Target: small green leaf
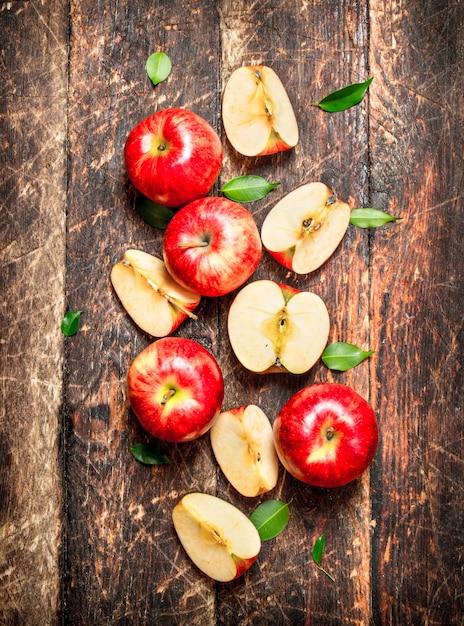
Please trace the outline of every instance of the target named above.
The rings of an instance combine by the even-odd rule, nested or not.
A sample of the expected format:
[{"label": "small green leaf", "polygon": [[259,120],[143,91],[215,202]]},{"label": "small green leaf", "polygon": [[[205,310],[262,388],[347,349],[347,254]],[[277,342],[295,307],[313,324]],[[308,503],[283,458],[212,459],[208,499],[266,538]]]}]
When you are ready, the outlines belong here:
[{"label": "small green leaf", "polygon": [[289,518],[289,503],[285,503],[277,500],[269,500],[259,505],[250,515],[250,519],[257,529],[262,541],[269,540],[275,537],[281,533],[287,525]]},{"label": "small green leaf", "polygon": [[281,183],[270,183],[260,176],[252,175],[236,177],[224,185],[220,191],[226,195],[226,197],[234,201],[241,202],[249,202],[261,199]]},{"label": "small green leaf", "polygon": [[170,59],[166,53],[160,51],[150,55],[146,62],[146,70],[149,77],[153,84],[156,85],[165,80],[169,76],[172,67]]},{"label": "small green leaf", "polygon": [[313,561],[320,570],[324,573],[334,582],[336,582],[332,575],[327,572],[321,565],[323,555],[325,547],[325,535],[323,534],[317,538],[313,547],[312,553],[312,557]]},{"label": "small green leaf", "polygon": [[143,220],[151,226],[164,230],[174,214],[173,210],[165,206],[156,203],[144,197],[140,197],[136,204],[136,208]]},{"label": "small green leaf", "polygon": [[167,464],[171,464],[171,461],[167,455],[155,445],[146,443],[139,443],[131,446],[131,451],[135,459],[143,463],[148,465]]},{"label": "small green leaf", "polygon": [[360,103],[364,96],[374,77],[372,76],[366,82],[352,84],[331,93],[318,102],[312,105],[317,106],[323,110],[329,112],[339,112],[350,108]]},{"label": "small green leaf", "polygon": [[384,225],[384,224],[402,219],[402,218],[393,216],[378,209],[372,208],[359,208],[352,211],[350,217],[350,223],[355,226],[362,228],[375,228]]},{"label": "small green leaf", "polygon": [[341,371],[346,371],[353,368],[368,357],[375,353],[375,351],[364,351],[352,344],[341,342],[336,342],[325,349],[321,357],[323,362],[329,369]]},{"label": "small green leaf", "polygon": [[61,332],[66,336],[71,336],[77,333],[79,327],[80,317],[83,311],[70,311],[66,313],[61,322]]}]

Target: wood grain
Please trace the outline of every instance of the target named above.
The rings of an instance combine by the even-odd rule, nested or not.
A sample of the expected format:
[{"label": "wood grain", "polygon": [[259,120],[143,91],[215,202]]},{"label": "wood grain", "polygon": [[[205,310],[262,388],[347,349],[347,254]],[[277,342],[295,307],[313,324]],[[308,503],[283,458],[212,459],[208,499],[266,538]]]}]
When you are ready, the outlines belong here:
[{"label": "wood grain", "polygon": [[[459,0],[392,1],[304,0],[138,1],[38,0],[0,2],[0,125],[2,178],[0,182],[1,298],[0,529],[0,624],[214,626],[275,624],[279,626],[459,625],[464,614],[462,565],[463,535],[462,481],[463,239],[464,10]],[[227,335],[227,312],[234,295],[201,300],[198,321],[187,320],[175,334],[196,339],[217,357],[226,381],[225,409],[251,402],[260,405],[273,422],[281,405],[298,389],[315,381],[334,380],[351,385],[374,404],[382,440],[369,472],[341,490],[311,489],[281,471],[276,490],[256,500],[239,496],[220,473],[207,436],[191,444],[163,446],[174,464],[149,468],[133,460],[130,445],[148,440],[127,403],[126,378],[131,360],[152,340],[127,317],[109,282],[110,269],[130,246],[161,256],[162,232],[145,224],[136,211],[137,194],[127,180],[122,154],[129,129],[153,111],[172,106],[190,108],[208,120],[222,134],[225,164],[213,193],[234,176],[254,173],[281,184],[264,199],[246,205],[259,225],[276,201],[300,184],[321,179],[354,208],[373,205],[403,219],[374,231],[351,227],[334,256],[311,276],[297,276],[280,267],[265,251],[255,275],[314,291],[326,301],[332,321],[330,341],[346,341],[376,352],[370,359],[347,373],[331,372],[320,362],[308,374],[255,376],[244,370],[232,353]],[[217,585],[193,567],[174,533],[170,511],[179,498],[191,489],[217,494],[250,514],[259,502],[272,497],[292,503],[289,525],[278,538],[264,543],[258,561],[239,581]],[[294,150],[268,157],[244,158],[233,152],[221,125],[221,93],[235,67],[260,63],[273,66],[286,86],[300,124],[300,142]],[[375,76],[367,96],[358,107],[330,115],[311,105],[332,90]],[[144,70],[147,56],[162,48],[174,62],[170,78],[154,88]],[[83,309],[79,333],[64,340],[58,327],[65,309]],[[332,582],[312,564],[311,552],[315,540],[323,531],[326,536],[325,566],[336,579]]]},{"label": "wood grain", "polygon": [[1,299],[0,316],[1,391],[0,436],[0,623],[5,624],[56,624],[59,603],[62,484],[61,463],[59,459],[60,413],[62,390],[63,344],[59,325],[64,312],[66,150],[66,112],[67,22],[65,2],[51,2],[46,6],[23,2],[0,4],[0,29],[2,40],[2,54],[0,104],[1,167],[0,198]]}]

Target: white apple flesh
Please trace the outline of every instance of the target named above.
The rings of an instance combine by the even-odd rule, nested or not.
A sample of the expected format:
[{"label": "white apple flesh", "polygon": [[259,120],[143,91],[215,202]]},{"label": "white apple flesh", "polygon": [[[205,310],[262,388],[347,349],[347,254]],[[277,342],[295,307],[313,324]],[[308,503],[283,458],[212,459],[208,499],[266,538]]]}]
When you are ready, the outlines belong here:
[{"label": "white apple flesh", "polygon": [[246,156],[257,156],[271,154],[293,148],[298,142],[299,136],[297,123],[291,102],[288,96],[287,92],[280,79],[273,69],[261,65],[241,67],[235,70],[230,77],[224,90],[222,106],[222,113],[224,128],[228,139],[236,151]]},{"label": "white apple flesh", "polygon": [[111,273],[111,282],[120,300],[126,311],[133,320],[142,330],[155,337],[163,337],[169,335],[188,317],[197,319],[193,312],[200,302],[200,296],[179,285],[169,274],[163,261],[145,252],[138,250],[129,249],[124,254],[122,260],[113,266]]},{"label": "white apple flesh", "polygon": [[228,322],[228,332],[233,351],[244,367],[256,373],[285,372],[300,374],[309,370],[320,357],[327,343],[330,326],[329,314],[323,300],[316,294],[306,291],[300,291],[288,286],[279,284],[270,280],[257,280],[247,285],[240,290],[229,309]]},{"label": "white apple flesh", "polygon": [[222,412],[215,421],[210,431],[211,444],[216,459],[222,471],[232,486],[242,495],[248,497],[254,497],[272,490],[277,483],[279,467],[277,454],[275,448],[272,427],[270,421],[263,411],[257,405],[248,405]]},{"label": "white apple flesh", "polygon": [[177,535],[186,552],[195,565],[205,574],[211,578],[220,582],[228,582],[243,574],[255,561],[261,549],[261,541],[257,529],[246,515],[236,507],[223,499],[204,493],[194,492],[186,495],[176,504],[172,512],[172,518]]},{"label": "white apple flesh", "polygon": [[264,247],[282,265],[298,274],[307,274],[319,268],[334,252],[343,238],[349,225],[350,211],[349,205],[339,200],[326,185],[320,182],[312,182],[295,189],[279,201],[266,216],[261,229],[261,236]]}]

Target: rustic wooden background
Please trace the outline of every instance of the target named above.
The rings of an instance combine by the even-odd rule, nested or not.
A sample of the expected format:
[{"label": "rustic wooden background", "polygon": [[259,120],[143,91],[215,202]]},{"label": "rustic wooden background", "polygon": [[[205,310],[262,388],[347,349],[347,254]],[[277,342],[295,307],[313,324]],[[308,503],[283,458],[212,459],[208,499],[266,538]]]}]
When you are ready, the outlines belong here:
[{"label": "rustic wooden background", "polygon": [[[14,0],[0,3],[1,252],[0,575],[0,624],[5,625],[342,625],[455,625],[464,623],[463,536],[463,241],[464,4],[459,0],[165,0]],[[332,373],[321,363],[305,376],[255,376],[244,371],[230,352],[225,318],[232,297],[202,300],[198,322],[188,321],[175,334],[196,338],[217,356],[226,380],[225,408],[254,401],[273,419],[279,407],[298,389],[320,379],[349,383],[374,404],[382,439],[369,473],[341,490],[312,490],[282,472],[277,488],[267,496],[292,502],[290,524],[281,536],[264,544],[258,561],[245,577],[230,584],[217,584],[203,576],[187,559],[174,534],[170,514],[179,497],[192,489],[217,494],[250,513],[260,501],[239,497],[217,470],[207,436],[192,444],[166,446],[174,465],[149,468],[133,460],[130,444],[147,440],[127,406],[126,377],[131,359],[151,341],[125,314],[109,283],[110,269],[128,246],[159,254],[162,232],[143,223],[134,207],[136,195],[126,179],[122,148],[130,128],[154,110],[171,106],[191,108],[221,130],[221,92],[232,69],[251,62],[272,65],[286,85],[299,121],[301,140],[295,151],[251,160],[235,154],[224,137],[225,161],[219,185],[240,174],[255,173],[282,184],[265,199],[248,206],[259,226],[270,207],[283,195],[306,181],[323,180],[354,207],[373,206],[402,217],[402,221],[373,231],[351,227],[336,254],[313,276],[290,275],[265,253],[254,278],[271,277],[320,294],[327,303],[332,319],[331,341],[347,341],[376,351],[373,357],[346,374]],[[348,83],[364,80],[376,76],[362,104],[341,114],[325,114],[309,103]],[[173,61],[170,79],[154,88],[144,71],[147,56],[162,48]],[[311,546],[322,531],[326,536],[325,566],[335,577],[334,584],[311,563]],[[81,328],[75,337],[63,338],[59,323],[66,310],[83,309]]]}]

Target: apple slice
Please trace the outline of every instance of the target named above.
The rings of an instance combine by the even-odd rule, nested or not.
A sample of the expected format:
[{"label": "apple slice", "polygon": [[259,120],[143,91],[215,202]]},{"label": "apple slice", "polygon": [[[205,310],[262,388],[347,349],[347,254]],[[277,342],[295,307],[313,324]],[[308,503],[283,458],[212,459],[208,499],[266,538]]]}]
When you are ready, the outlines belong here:
[{"label": "apple slice", "polygon": [[113,266],[111,273],[111,282],[126,311],[140,328],[154,337],[164,337],[173,332],[187,317],[196,318],[193,312],[200,302],[200,296],[179,285],[169,274],[163,261],[145,252],[131,249],[125,252],[122,260]]},{"label": "apple slice", "polygon": [[259,280],[248,284],[241,289],[230,306],[228,318],[228,331],[231,345],[237,357],[244,367],[256,373],[287,372],[298,374],[308,371],[317,361],[325,348],[328,338],[330,324],[328,311],[322,299],[314,293],[300,290],[268,280]]},{"label": "apple slice", "polygon": [[225,476],[234,488],[242,495],[248,497],[254,497],[272,490],[277,483],[279,467],[277,455],[275,448],[272,427],[268,418],[262,410],[256,405],[248,405],[222,412],[216,419],[210,431],[211,444],[216,459]]},{"label": "apple slice", "polygon": [[236,151],[246,156],[256,156],[267,155],[293,148],[298,142],[299,136],[297,123],[291,102],[285,89],[280,79],[273,69],[261,65],[241,67],[235,70],[230,77],[227,83],[223,94],[222,111],[223,123],[226,134],[231,144]]},{"label": "apple slice", "polygon": [[350,207],[335,196],[326,185],[320,182],[313,182],[295,189],[279,201],[270,211],[262,224],[261,235],[263,245],[274,258],[285,267],[299,274],[310,273],[322,265],[333,253],[345,235],[350,219]]},{"label": "apple slice", "polygon": [[213,579],[222,582],[228,582],[243,574],[255,561],[261,549],[261,541],[257,529],[246,515],[233,505],[222,499],[205,493],[193,492],[184,496],[175,506],[172,512],[174,527],[181,543],[190,558],[201,571]]}]

